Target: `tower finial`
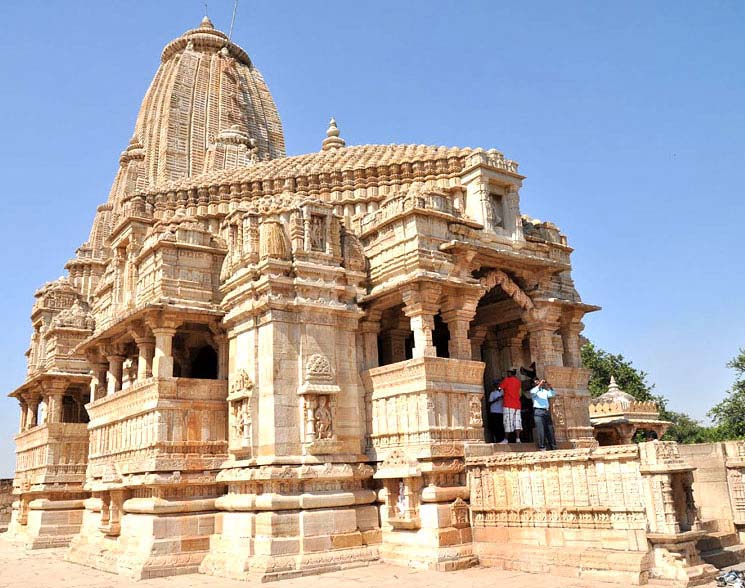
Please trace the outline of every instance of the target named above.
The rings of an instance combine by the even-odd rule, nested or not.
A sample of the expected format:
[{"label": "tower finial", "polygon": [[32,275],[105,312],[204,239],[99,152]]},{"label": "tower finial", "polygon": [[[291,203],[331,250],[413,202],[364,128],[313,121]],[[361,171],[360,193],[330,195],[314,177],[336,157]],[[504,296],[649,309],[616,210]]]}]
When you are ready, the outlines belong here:
[{"label": "tower finial", "polygon": [[340,136],[340,132],[337,126],[336,120],[332,117],[330,120],[329,126],[326,132],[326,138],[322,143],[322,150],[326,151],[327,150],[345,147],[346,143]]},{"label": "tower finial", "polygon": [[200,29],[214,29],[214,26],[212,22],[206,13],[200,24]]}]

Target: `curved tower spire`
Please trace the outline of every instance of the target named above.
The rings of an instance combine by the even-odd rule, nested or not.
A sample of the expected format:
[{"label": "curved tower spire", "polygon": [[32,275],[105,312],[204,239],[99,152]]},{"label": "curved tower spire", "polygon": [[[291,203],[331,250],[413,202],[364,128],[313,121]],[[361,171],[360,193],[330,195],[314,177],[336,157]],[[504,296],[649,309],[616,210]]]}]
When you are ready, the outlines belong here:
[{"label": "curved tower spire", "polygon": [[[116,221],[120,204],[125,197],[161,184],[218,169],[244,166],[256,161],[285,156],[284,134],[275,103],[263,78],[243,49],[229,40],[226,34],[215,29],[210,19],[205,15],[198,28],[190,30],[167,44],[162,52],[160,65],[144,97],[137,117],[133,136],[120,158],[120,165],[109,195],[108,202],[98,208],[89,239],[78,251],[77,259],[67,263],[72,275],[76,277],[75,267],[90,260],[102,260],[107,256],[104,247],[105,240]],[[75,280],[89,292],[90,287]]]}]

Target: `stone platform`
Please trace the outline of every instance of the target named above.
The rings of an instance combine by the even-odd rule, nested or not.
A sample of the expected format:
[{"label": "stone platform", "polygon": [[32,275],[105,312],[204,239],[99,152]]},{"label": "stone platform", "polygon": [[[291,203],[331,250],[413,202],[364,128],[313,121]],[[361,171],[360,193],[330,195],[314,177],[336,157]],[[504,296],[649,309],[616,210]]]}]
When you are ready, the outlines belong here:
[{"label": "stone platform", "polygon": [[[380,588],[391,588],[404,585],[408,588],[435,588],[456,585],[462,588],[479,588],[485,586],[498,586],[502,588],[525,588],[531,586],[544,586],[554,588],[611,588],[619,585],[595,581],[589,581],[539,574],[534,574],[478,567],[450,573],[425,570],[416,570],[378,563],[363,567],[325,574],[321,576],[302,577],[281,581],[276,584],[279,588],[302,588],[319,585],[321,581],[325,588],[343,588],[353,585]],[[187,588],[244,588],[253,582],[231,580],[198,574],[143,580],[135,583],[130,579],[63,561],[64,549],[51,549],[39,551],[27,551],[0,539],[0,567],[3,571],[0,588],[48,588],[122,588],[134,586],[145,588],[166,588],[170,587]]]}]

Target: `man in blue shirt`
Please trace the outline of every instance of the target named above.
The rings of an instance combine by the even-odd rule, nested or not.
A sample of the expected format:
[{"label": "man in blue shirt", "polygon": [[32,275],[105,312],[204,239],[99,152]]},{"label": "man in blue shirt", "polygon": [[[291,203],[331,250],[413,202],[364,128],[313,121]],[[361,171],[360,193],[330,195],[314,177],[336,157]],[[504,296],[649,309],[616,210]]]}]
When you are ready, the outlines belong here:
[{"label": "man in blue shirt", "polygon": [[555,396],[555,392],[545,380],[535,380],[536,386],[530,390],[530,395],[533,401],[534,411],[534,415],[537,437],[537,443],[539,451],[546,451],[546,449],[555,450],[556,446],[553,424],[549,408],[549,399]]}]

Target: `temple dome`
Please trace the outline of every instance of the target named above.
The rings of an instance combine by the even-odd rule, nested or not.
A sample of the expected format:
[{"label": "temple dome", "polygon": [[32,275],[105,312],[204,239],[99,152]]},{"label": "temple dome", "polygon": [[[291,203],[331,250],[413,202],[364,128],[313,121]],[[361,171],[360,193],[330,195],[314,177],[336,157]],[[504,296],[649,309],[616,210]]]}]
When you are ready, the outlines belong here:
[{"label": "temple dome", "polygon": [[624,407],[627,407],[636,401],[635,397],[621,390],[617,384],[614,376],[611,376],[610,383],[606,392],[598,397],[593,402],[593,404],[617,404]]},{"label": "temple dome", "polygon": [[[122,200],[133,193],[152,189],[169,182],[186,179],[214,170],[221,170],[285,156],[284,134],[275,103],[263,78],[243,49],[232,42],[205,17],[198,28],[190,30],[167,44],[162,52],[160,65],[142,101],[131,140],[120,158],[120,164],[105,207],[98,209],[88,242],[81,247],[70,268],[83,258],[99,258],[107,256],[102,250],[106,238],[118,220]],[[219,149],[226,140],[246,146],[245,152],[224,153]]]},{"label": "temple dome", "polygon": [[134,133],[144,147],[144,170],[147,186],[152,187],[161,183],[198,175],[207,171],[207,150],[217,137],[228,129],[246,135],[256,143],[256,157],[261,160],[285,156],[284,138],[280,119],[273,99],[261,75],[243,49],[231,42],[225,34],[215,29],[206,16],[199,28],[188,31],[166,45],[162,53],[160,66],[144,98],[137,118]]}]

